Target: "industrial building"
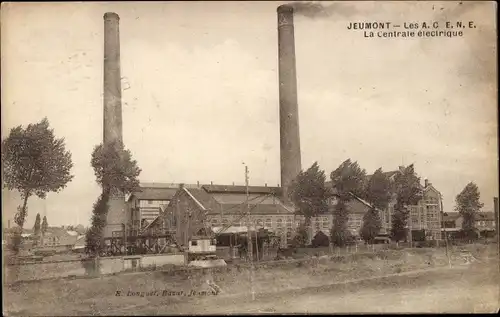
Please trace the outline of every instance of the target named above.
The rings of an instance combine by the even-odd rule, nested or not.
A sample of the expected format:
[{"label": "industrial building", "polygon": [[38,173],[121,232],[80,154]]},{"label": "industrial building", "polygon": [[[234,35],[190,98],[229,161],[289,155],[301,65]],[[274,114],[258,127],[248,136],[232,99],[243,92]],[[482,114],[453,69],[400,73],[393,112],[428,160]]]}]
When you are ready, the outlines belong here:
[{"label": "industrial building", "polygon": [[[144,187],[141,192],[132,194],[125,205],[124,193],[115,190],[111,195],[107,217],[107,223],[103,233],[105,245],[114,253],[126,252],[131,244],[135,247],[150,249],[153,244],[156,248],[161,240],[171,240],[175,235],[184,246],[188,238],[201,229],[201,222],[210,226],[238,223],[243,220],[237,206],[241,206],[243,200],[258,200],[262,195],[263,201],[251,203],[256,205],[252,213],[257,224],[264,226],[274,226],[276,230],[289,236],[294,225],[293,210],[287,194],[288,188],[301,169],[301,157],[298,112],[293,13],[293,7],[285,5],[278,7],[277,11],[279,94],[279,119],[281,175],[281,188],[252,187],[249,193],[236,186],[202,186],[198,188],[183,187],[177,191]],[[123,143],[122,102],[120,58],[120,50],[119,15],[107,12],[104,18],[103,143],[108,144]],[[172,215],[168,226],[158,226],[152,223],[158,222],[163,209],[165,215]],[[179,214],[179,205],[185,203],[193,208],[193,214],[187,209],[185,214]],[[188,228],[184,224],[192,226]]]},{"label": "industrial building", "polygon": [[[248,220],[258,228],[268,229],[286,241],[292,237],[297,226],[302,219],[294,215],[294,208],[288,197],[289,186],[301,170],[301,160],[298,109],[295,46],[293,10],[291,6],[284,5],[277,8],[278,58],[278,68],[280,160],[281,187],[251,186],[247,188],[242,186],[214,185],[143,185],[138,192],[132,194],[125,203],[124,193],[116,191],[112,193],[107,216],[107,224],[104,230],[105,244],[115,253],[125,252],[130,245],[150,250],[162,249],[173,240],[178,245],[187,245],[190,237],[220,227],[226,229],[231,226],[244,226]],[[122,131],[123,127],[122,119],[120,59],[119,16],[115,13],[105,13],[104,18],[104,84],[103,113],[103,143],[110,144],[123,141]],[[440,194],[432,185],[426,183],[424,190],[424,199],[416,206],[411,207],[411,227],[428,229],[434,239],[440,239]],[[353,235],[357,236],[362,225],[362,217],[371,207],[368,203],[355,196],[348,206],[351,211],[348,226]],[[327,233],[333,224],[332,209],[335,205],[335,198],[329,202],[329,213],[312,218],[312,236],[320,231]],[[383,224],[381,234],[389,234],[394,203],[385,211],[380,211]],[[398,171],[388,172],[392,178]],[[244,218],[249,209],[251,218]]]}]

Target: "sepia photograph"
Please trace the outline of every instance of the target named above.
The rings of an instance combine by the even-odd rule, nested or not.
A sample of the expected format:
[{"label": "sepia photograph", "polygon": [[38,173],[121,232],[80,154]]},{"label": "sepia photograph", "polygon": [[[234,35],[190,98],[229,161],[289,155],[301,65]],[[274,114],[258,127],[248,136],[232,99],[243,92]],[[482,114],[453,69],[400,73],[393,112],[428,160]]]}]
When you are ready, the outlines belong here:
[{"label": "sepia photograph", "polygon": [[497,2],[489,1],[255,1],[5,2],[1,4],[2,295],[4,316],[189,315],[481,313],[500,313],[500,252],[498,142]]}]

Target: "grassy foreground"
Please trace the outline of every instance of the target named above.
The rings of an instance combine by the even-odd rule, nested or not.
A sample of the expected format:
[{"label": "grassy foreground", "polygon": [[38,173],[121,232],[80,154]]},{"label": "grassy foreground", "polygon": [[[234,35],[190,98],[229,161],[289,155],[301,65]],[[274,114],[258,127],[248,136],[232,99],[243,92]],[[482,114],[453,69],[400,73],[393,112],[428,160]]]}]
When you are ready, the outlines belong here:
[{"label": "grassy foreground", "polygon": [[[22,284],[13,289],[5,289],[4,311],[9,315],[103,315],[126,311],[135,307],[164,307],[163,313],[169,312],[167,308],[198,301],[201,298],[213,297],[212,288],[209,284],[215,284],[222,290],[216,295],[217,299],[237,297],[249,297],[252,289],[257,296],[344,282],[348,280],[367,278],[449,265],[443,250],[425,249],[416,249],[411,251],[389,251],[372,254],[360,254],[352,256],[314,258],[306,261],[283,264],[278,267],[261,266],[252,271],[248,267],[236,266],[224,271],[203,270],[187,276],[183,275],[173,276],[164,272],[143,272],[103,277],[97,279],[57,280]],[[452,265],[462,264],[464,260],[454,255]],[[485,258],[479,254],[475,254],[479,258]],[[142,312],[134,310],[138,315]]]}]

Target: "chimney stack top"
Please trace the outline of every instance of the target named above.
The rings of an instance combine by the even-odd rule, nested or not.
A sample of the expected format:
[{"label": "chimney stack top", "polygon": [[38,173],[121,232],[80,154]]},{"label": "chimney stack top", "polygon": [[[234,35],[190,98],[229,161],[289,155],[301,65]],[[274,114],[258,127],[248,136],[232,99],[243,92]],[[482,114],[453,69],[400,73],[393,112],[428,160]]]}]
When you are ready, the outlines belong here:
[{"label": "chimney stack top", "polygon": [[279,13],[293,13],[293,7],[287,4],[283,5],[278,6],[277,11]]},{"label": "chimney stack top", "polygon": [[429,184],[427,177],[424,181],[425,188],[426,187],[430,186],[429,185]]},{"label": "chimney stack top", "polygon": [[119,15],[116,13],[112,12],[108,12],[104,14],[104,20],[118,20],[116,21],[120,20]]}]

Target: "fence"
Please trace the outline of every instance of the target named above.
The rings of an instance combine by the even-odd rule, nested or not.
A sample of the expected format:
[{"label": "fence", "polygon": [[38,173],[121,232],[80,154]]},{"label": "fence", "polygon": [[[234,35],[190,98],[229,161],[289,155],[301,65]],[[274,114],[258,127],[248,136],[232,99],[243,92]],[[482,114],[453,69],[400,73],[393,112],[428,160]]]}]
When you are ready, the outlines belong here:
[{"label": "fence", "polygon": [[4,266],[5,279],[8,284],[21,281],[25,281],[47,279],[70,277],[97,276],[122,272],[129,270],[147,270],[148,268],[167,265],[173,265],[180,266],[185,264],[185,255],[181,253],[173,254],[148,255],[134,256],[112,257],[89,259],[61,261],[24,263],[8,265]]}]

